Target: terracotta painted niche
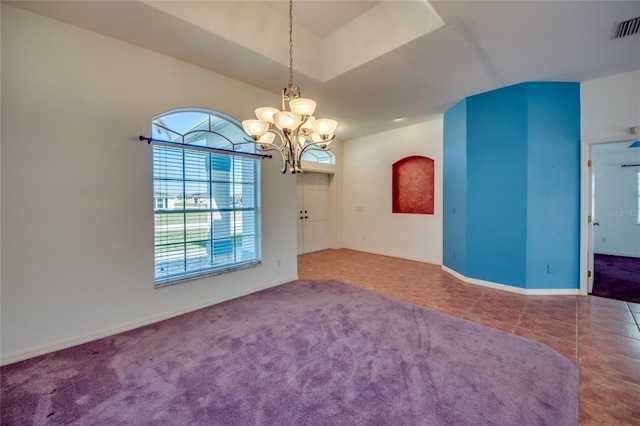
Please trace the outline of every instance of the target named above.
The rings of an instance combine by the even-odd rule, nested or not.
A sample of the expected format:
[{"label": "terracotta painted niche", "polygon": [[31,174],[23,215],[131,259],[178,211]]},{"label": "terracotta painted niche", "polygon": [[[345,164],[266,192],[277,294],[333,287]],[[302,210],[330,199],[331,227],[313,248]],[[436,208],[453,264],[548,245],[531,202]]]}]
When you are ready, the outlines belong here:
[{"label": "terracotta painted niche", "polygon": [[393,164],[392,169],[392,203],[393,213],[428,214],[434,214],[434,160],[430,158],[421,156],[410,156],[400,160]]}]

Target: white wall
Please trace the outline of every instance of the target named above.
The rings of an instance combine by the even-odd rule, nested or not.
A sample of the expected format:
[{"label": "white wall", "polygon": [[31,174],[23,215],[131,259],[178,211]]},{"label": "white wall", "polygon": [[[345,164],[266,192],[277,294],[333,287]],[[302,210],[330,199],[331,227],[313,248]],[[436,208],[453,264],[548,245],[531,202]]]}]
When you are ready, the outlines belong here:
[{"label": "white wall", "polygon": [[[581,140],[586,143],[610,142],[626,140],[633,137],[629,130],[631,127],[640,126],[640,70],[634,71],[587,81],[581,83]],[[637,139],[640,135],[635,135]]]},{"label": "white wall", "polygon": [[625,152],[615,152],[593,153],[593,163],[595,180],[594,201],[594,218],[600,225],[594,228],[594,253],[635,257],[640,257],[640,226],[637,222],[638,214],[638,174],[640,167],[621,167],[622,164],[640,164],[640,148],[632,148]]},{"label": "white wall", "polygon": [[[633,71],[581,82],[581,217],[585,218],[592,213],[590,205],[592,200],[591,173],[587,166],[587,159],[591,159],[592,145],[602,143],[624,141],[630,141],[638,136],[630,133],[630,127],[640,126],[640,70]],[[586,295],[590,289],[589,286],[593,279],[587,276],[587,270],[593,270],[592,255],[594,248],[589,246],[593,228],[584,220],[580,223],[581,243],[581,267],[581,294]]]},{"label": "white wall", "polygon": [[[442,264],[442,174],[443,118],[348,141],[344,144],[343,151],[344,158],[343,163],[344,186],[343,195],[343,230],[344,244],[346,248],[437,264]],[[435,160],[435,196],[434,215],[392,214],[392,165],[397,161],[410,155],[418,155],[430,157]]]},{"label": "white wall", "polygon": [[296,179],[281,173],[278,159],[263,160],[263,266],[158,289],[153,288],[153,226],[151,148],[136,137],[149,134],[152,116],[180,107],[198,107],[219,111],[239,119],[252,116],[253,106],[278,102],[278,96],[159,54],[2,4],[2,94],[1,219],[2,223],[1,356],[5,363],[98,337],[295,279],[297,275],[296,254]]}]

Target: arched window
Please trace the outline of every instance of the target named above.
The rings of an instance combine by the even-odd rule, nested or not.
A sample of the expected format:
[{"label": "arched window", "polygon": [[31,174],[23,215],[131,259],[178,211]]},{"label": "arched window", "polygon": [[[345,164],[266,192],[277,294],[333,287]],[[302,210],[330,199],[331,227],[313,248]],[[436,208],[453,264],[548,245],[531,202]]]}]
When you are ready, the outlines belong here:
[{"label": "arched window", "polygon": [[335,164],[335,159],[334,154],[329,151],[325,150],[313,149],[309,149],[302,155],[302,160],[307,161],[315,162],[325,164]]},{"label": "arched window", "polygon": [[255,155],[255,144],[245,142],[246,134],[238,121],[218,112],[202,110],[176,110],[155,117],[152,122],[154,205],[155,284],[159,286],[196,277],[234,270],[259,264],[261,260],[260,190],[260,157]]}]

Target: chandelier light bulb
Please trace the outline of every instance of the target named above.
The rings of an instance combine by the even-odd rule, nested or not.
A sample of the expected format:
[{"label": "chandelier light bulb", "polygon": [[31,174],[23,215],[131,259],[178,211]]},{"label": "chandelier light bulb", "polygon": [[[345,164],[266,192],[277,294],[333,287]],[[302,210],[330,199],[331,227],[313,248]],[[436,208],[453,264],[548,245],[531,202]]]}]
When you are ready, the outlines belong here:
[{"label": "chandelier light bulb", "polygon": [[316,106],[316,102],[311,99],[305,98],[298,98],[290,101],[289,104],[291,111],[297,114],[304,116],[309,116],[313,114],[315,110]]}]

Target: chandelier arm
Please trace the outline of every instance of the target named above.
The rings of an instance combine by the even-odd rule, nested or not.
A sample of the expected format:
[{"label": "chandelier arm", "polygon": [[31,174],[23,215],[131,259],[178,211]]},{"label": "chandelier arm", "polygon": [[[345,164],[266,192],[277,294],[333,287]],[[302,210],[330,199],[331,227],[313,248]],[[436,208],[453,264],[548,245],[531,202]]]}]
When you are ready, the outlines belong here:
[{"label": "chandelier arm", "polygon": [[302,161],[302,157],[303,155],[306,151],[308,149],[314,145],[308,144],[310,145],[307,145],[301,149],[299,155],[300,159],[300,163]]},{"label": "chandelier arm", "polygon": [[322,148],[318,147],[318,143],[310,143],[305,146],[305,147],[301,149],[299,157],[300,157],[300,161],[302,161],[302,157],[305,152],[309,149],[314,150],[328,151],[332,149],[332,147],[330,147]]},{"label": "chandelier arm", "polygon": [[333,136],[325,141],[313,142],[315,141],[309,141],[302,151],[303,152],[312,147],[315,149],[322,150],[330,150],[334,147],[330,146],[327,146],[323,148],[322,145],[327,145],[336,138],[334,134]]},{"label": "chandelier arm", "polygon": [[280,131],[280,129],[271,129],[268,131],[278,135],[281,140],[280,146],[273,144],[269,150],[277,150],[280,154],[282,158],[283,163],[283,167],[281,171],[284,174],[287,170],[287,164],[291,164],[290,157],[291,159],[291,152],[290,148],[291,144],[287,135],[284,131]]},{"label": "chandelier arm", "polygon": [[259,152],[276,151],[280,154],[282,161],[283,168],[282,169],[282,174],[286,173],[287,166],[287,160],[286,155],[282,148],[272,144],[266,148],[263,148],[262,145],[256,142],[252,141],[249,142],[252,142],[258,145]]},{"label": "chandelier arm", "polygon": [[[255,144],[260,152],[277,151],[280,155],[282,159],[283,166],[282,173],[286,173],[286,169],[287,161],[285,150],[287,144],[283,135],[277,128],[275,129],[272,128],[267,131],[273,133],[279,137],[281,141],[281,145],[279,146],[275,144],[261,144],[253,139],[249,139],[245,138],[244,140],[251,143]],[[267,146],[267,148],[263,148],[263,146]]]},{"label": "chandelier arm", "polygon": [[300,155],[298,144],[299,137],[301,128],[299,126],[293,130],[289,143],[289,162],[292,169],[291,171],[293,174],[302,172],[301,164]]},{"label": "chandelier arm", "polygon": [[308,142],[308,145],[319,145],[328,144],[335,139],[335,135],[333,135],[333,136],[325,141],[317,141],[319,142],[312,141]]},{"label": "chandelier arm", "polygon": [[295,145],[297,142],[297,131],[296,133],[293,137],[289,136],[287,138],[288,142],[286,146],[288,153],[290,163],[291,163],[291,159],[293,159],[293,164],[290,164],[295,167],[295,161],[297,148]]},{"label": "chandelier arm", "polygon": [[266,132],[271,133],[272,133],[278,136],[280,140],[280,146],[273,144],[280,150],[282,150],[282,146],[286,145],[285,137],[283,133],[280,129],[272,127]]}]

